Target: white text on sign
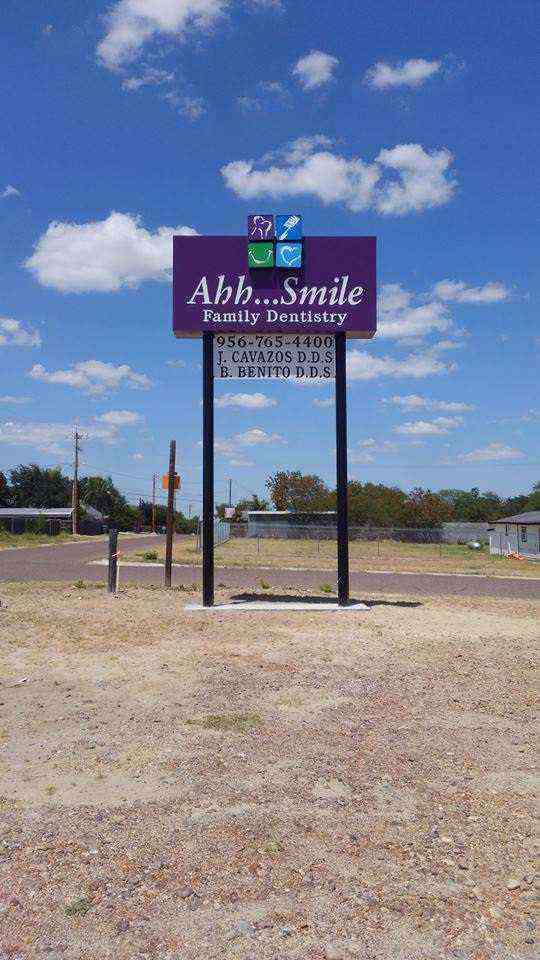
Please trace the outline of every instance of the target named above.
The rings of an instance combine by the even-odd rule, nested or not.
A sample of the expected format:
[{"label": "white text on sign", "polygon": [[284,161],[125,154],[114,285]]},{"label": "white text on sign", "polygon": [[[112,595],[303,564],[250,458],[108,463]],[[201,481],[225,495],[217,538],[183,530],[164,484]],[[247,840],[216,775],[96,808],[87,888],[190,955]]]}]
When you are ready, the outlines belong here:
[{"label": "white text on sign", "polygon": [[242,379],[329,380],[335,378],[335,338],[330,335],[267,335],[247,334],[245,335],[217,335],[214,339],[214,377],[221,380]]}]

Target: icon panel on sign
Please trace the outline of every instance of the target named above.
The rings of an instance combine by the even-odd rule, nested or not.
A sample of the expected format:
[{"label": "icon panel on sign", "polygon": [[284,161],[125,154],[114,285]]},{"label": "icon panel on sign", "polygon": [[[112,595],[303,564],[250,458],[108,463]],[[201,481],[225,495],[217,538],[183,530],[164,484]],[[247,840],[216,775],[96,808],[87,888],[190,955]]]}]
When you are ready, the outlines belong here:
[{"label": "icon panel on sign", "polygon": [[276,266],[281,268],[290,269],[301,269],[303,257],[303,247],[301,243],[277,243],[276,248]]},{"label": "icon panel on sign", "polygon": [[299,240],[303,239],[303,229],[302,216],[292,214],[290,215],[277,215],[275,219],[276,225],[276,237],[278,241],[282,241]]},{"label": "icon panel on sign", "polygon": [[266,269],[274,267],[274,244],[271,242],[267,243],[248,243],[248,264],[250,269]]},{"label": "icon panel on sign", "polygon": [[248,217],[248,237],[253,241],[266,241],[273,240],[275,235],[274,228],[274,216],[271,214],[260,215],[252,215]]}]

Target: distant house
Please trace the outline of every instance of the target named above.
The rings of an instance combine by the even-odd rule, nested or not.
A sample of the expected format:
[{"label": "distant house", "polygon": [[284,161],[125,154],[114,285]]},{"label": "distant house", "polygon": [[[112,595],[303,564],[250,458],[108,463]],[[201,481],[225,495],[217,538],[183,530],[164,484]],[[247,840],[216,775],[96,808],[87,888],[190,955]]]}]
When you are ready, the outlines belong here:
[{"label": "distant house", "polygon": [[[10,508],[0,508],[0,527],[14,534],[19,534],[32,529],[39,529],[51,535],[57,535],[61,530],[71,531],[73,521],[73,508]],[[81,516],[79,526],[80,532],[84,534],[99,534],[105,532],[107,526],[105,517],[91,506],[81,504]]]},{"label": "distant house", "polygon": [[490,553],[498,555],[519,554],[532,559],[540,559],[540,511],[532,511],[500,519],[493,523],[490,532]]}]

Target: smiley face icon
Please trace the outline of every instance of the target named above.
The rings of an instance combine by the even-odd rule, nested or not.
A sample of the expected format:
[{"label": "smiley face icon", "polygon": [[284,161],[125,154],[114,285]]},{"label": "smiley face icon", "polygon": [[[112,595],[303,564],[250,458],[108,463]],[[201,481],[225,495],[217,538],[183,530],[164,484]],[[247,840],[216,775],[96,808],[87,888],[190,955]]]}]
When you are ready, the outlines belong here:
[{"label": "smiley face icon", "polygon": [[274,267],[274,243],[248,243],[248,263],[250,268],[255,269],[266,269]]}]

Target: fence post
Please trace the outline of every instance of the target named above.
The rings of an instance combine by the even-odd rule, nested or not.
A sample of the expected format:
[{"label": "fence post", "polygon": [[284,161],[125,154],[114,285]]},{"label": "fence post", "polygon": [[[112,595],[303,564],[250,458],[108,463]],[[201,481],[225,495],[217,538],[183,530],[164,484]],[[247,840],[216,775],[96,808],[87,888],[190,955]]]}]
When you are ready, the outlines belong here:
[{"label": "fence post", "polygon": [[108,593],[116,593],[118,584],[118,530],[115,528],[110,528],[109,533],[109,547],[108,570]]}]

